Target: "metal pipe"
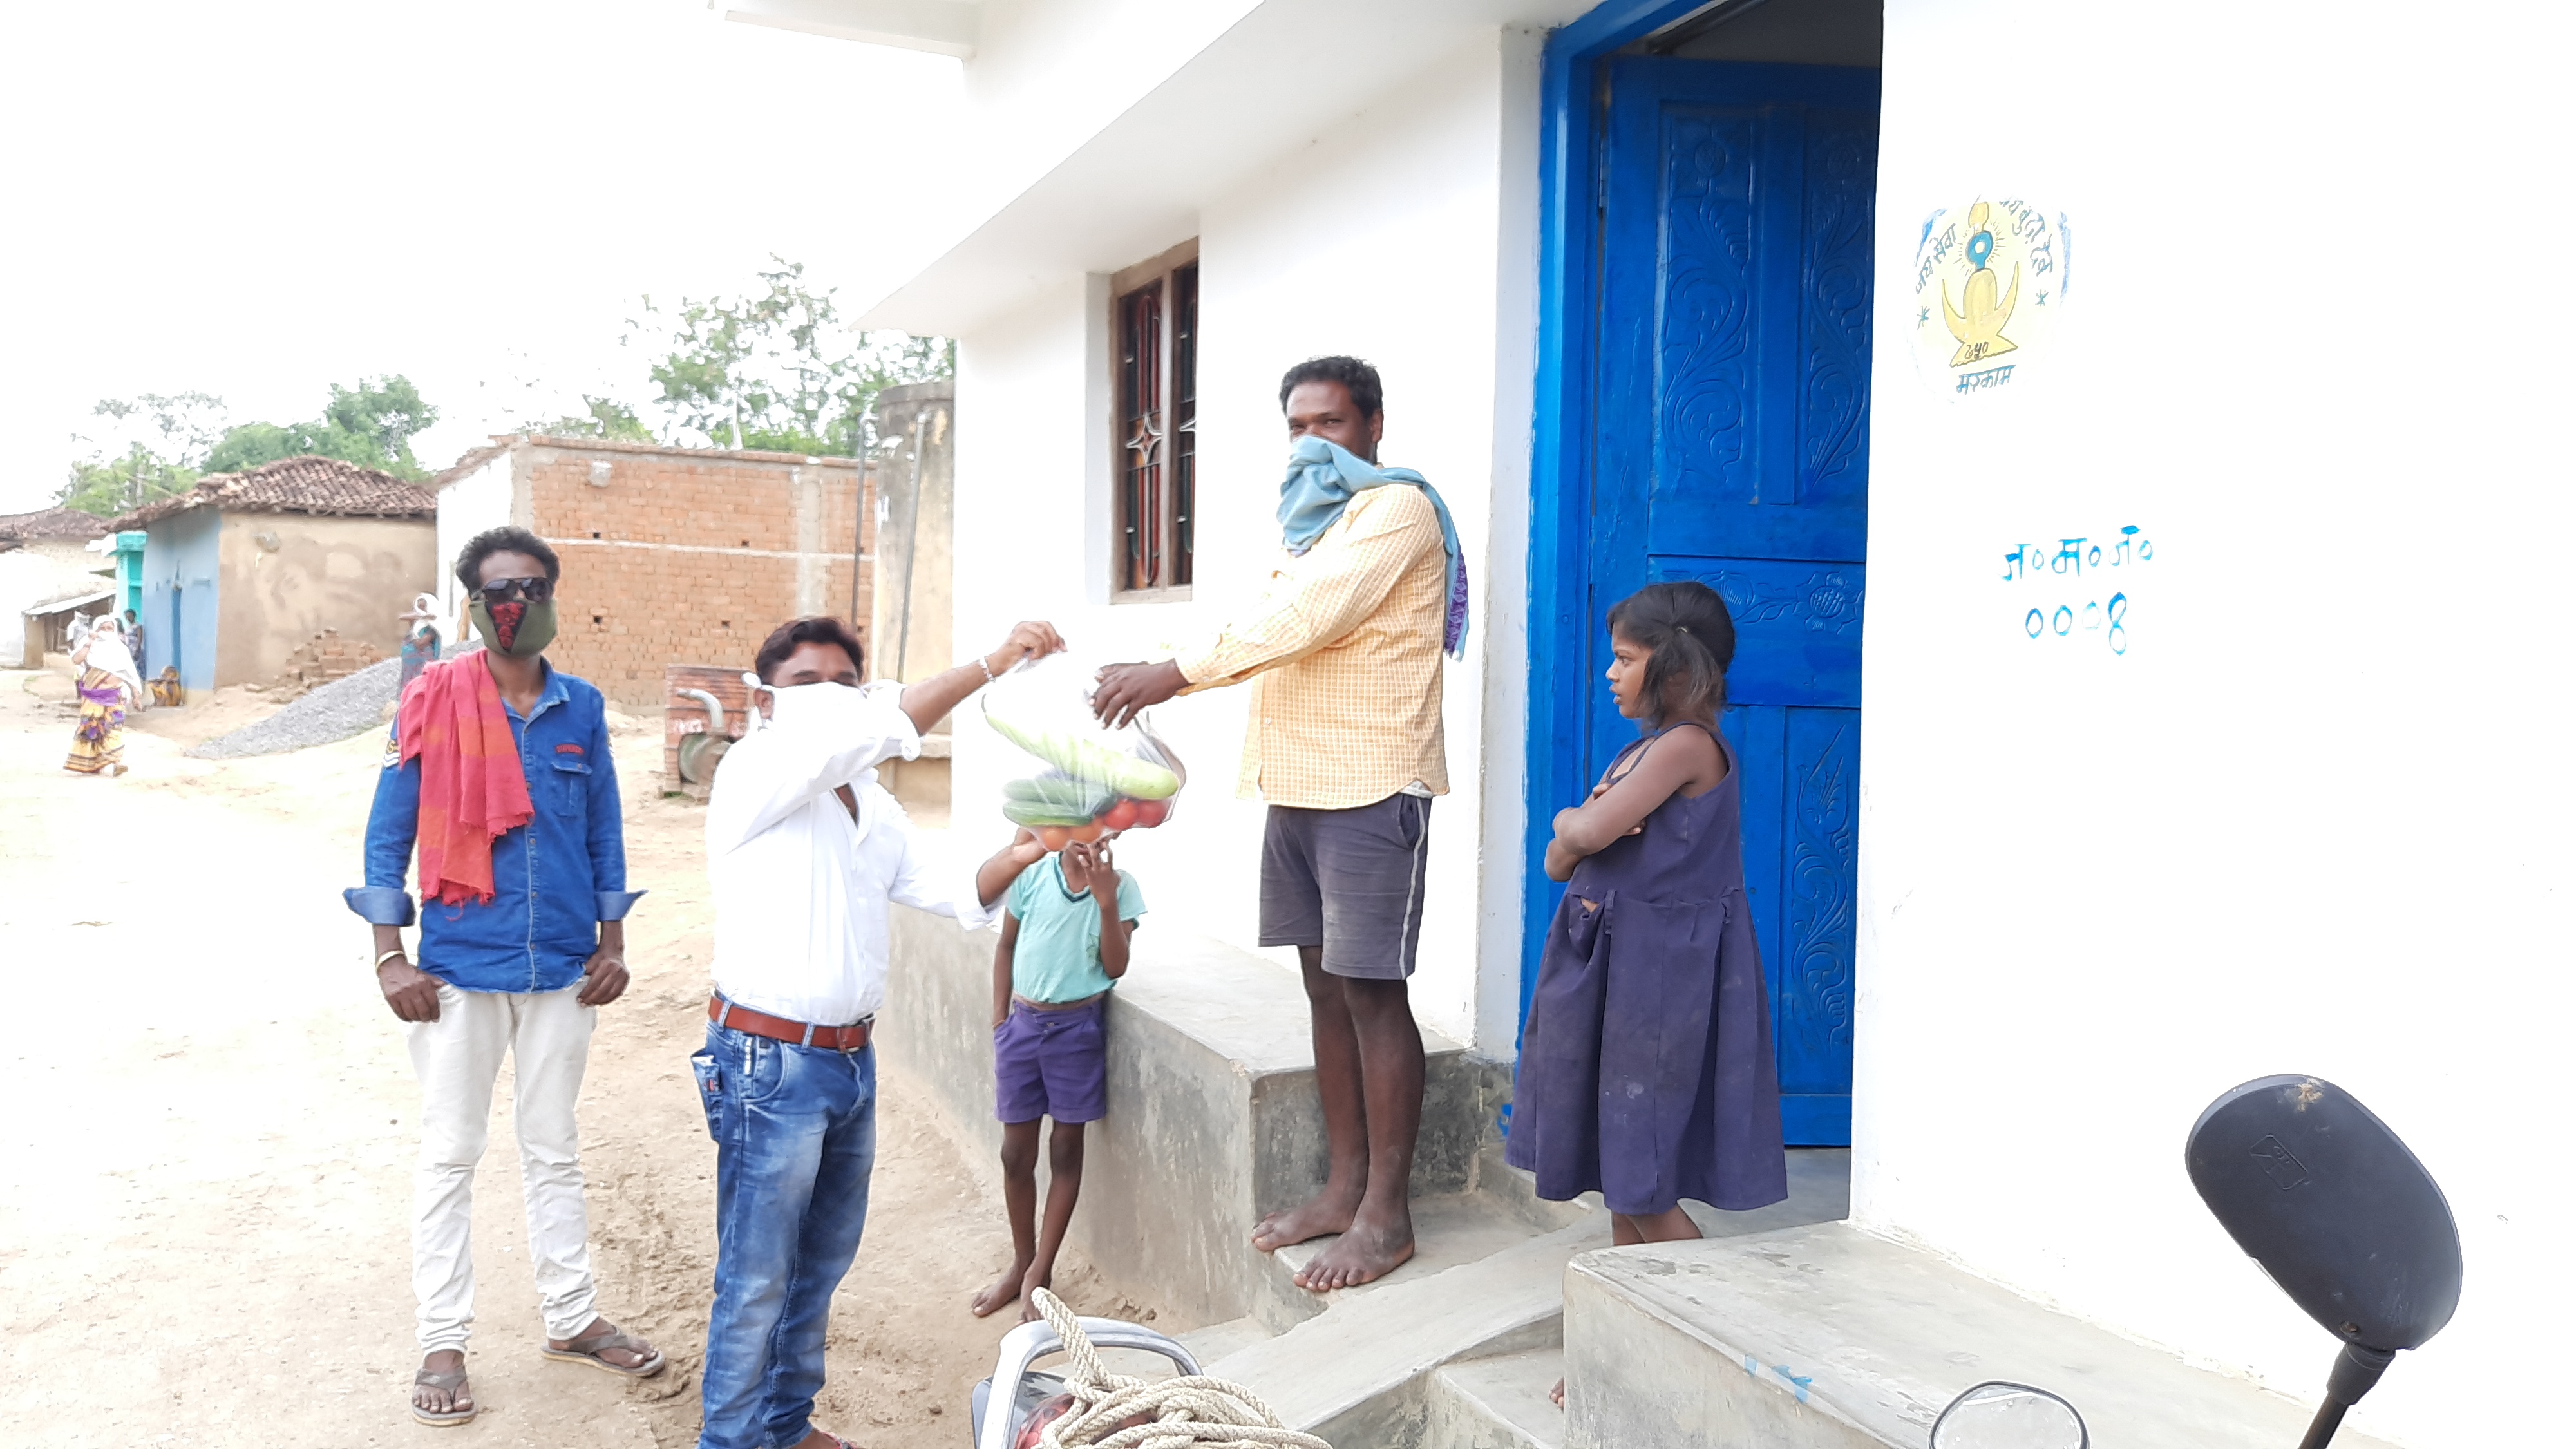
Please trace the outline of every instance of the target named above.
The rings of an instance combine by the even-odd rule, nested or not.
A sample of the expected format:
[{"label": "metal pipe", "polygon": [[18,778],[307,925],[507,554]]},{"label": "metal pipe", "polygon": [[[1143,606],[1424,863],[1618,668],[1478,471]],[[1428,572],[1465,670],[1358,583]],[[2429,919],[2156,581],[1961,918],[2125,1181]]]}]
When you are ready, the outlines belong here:
[{"label": "metal pipe", "polygon": [[709,732],[720,738],[727,737],[727,721],[724,707],[719,699],[707,691],[691,688],[684,688],[674,692],[681,697],[690,699],[702,705],[709,718]]}]

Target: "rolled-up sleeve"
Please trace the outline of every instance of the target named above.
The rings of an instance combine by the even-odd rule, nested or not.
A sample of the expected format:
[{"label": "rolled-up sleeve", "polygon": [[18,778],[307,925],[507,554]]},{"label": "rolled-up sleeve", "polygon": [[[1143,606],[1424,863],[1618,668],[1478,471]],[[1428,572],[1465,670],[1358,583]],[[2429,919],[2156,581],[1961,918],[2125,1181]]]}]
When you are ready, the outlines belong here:
[{"label": "rolled-up sleeve", "polygon": [[[414,920],[414,903],[404,887],[416,835],[419,803],[420,769],[417,759],[380,769],[363,846],[365,886],[344,891],[344,899],[352,911],[373,925],[407,926]],[[387,757],[395,755],[396,738],[388,734]]]},{"label": "rolled-up sleeve", "polygon": [[623,920],[644,891],[626,891],[621,799],[613,752],[603,709],[593,714],[587,757],[594,762],[588,776],[587,818],[588,828],[586,843],[599,921]]}]

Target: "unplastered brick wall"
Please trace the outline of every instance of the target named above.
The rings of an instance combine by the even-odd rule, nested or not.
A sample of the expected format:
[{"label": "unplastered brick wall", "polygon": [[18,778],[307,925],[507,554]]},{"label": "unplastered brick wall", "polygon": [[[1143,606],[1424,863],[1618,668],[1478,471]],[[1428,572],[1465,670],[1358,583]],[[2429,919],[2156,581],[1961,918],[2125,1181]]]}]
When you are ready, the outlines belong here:
[{"label": "unplastered brick wall", "polygon": [[857,461],[770,453],[543,441],[528,450],[528,491],[534,531],[554,545],[562,559],[558,636],[548,655],[561,668],[589,680],[622,706],[660,708],[666,668],[674,663],[748,669],[760,641],[774,625],[803,613],[839,614],[865,639],[874,544],[874,493]]}]

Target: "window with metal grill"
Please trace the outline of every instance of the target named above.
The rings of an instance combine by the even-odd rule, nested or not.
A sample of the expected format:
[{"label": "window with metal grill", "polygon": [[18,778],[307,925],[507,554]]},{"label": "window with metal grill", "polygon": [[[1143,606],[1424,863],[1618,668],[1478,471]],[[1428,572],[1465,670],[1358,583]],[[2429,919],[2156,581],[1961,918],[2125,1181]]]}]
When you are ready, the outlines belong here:
[{"label": "window with metal grill", "polygon": [[1195,379],[1199,278],[1195,241],[1117,275],[1112,284],[1116,383],[1114,498],[1115,589],[1121,597],[1164,596],[1191,586],[1195,479]]}]

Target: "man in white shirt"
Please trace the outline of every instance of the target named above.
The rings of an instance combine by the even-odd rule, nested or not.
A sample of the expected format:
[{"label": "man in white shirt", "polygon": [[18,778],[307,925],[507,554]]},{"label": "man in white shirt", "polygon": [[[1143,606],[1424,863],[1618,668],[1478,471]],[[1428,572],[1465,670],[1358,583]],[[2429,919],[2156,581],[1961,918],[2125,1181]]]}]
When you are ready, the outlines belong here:
[{"label": "man in white shirt", "polygon": [[886,987],[890,902],[952,917],[969,930],[990,925],[1013,878],[1045,853],[1029,832],[976,867],[936,860],[875,774],[881,761],[919,756],[919,734],[1012,664],[1064,647],[1052,626],[1024,622],[991,654],[920,683],[861,687],[862,647],[840,620],[804,617],[774,630],[756,656],[758,726],[728,751],[713,782],[705,823],[716,914],[714,984],[706,1046],[691,1059],[718,1154],[719,1253],[703,1386],[702,1449],[831,1449],[843,1442],[809,1424],[823,1380],[827,1308],[860,1243],[875,1146],[876,1069],[869,1035]]}]

